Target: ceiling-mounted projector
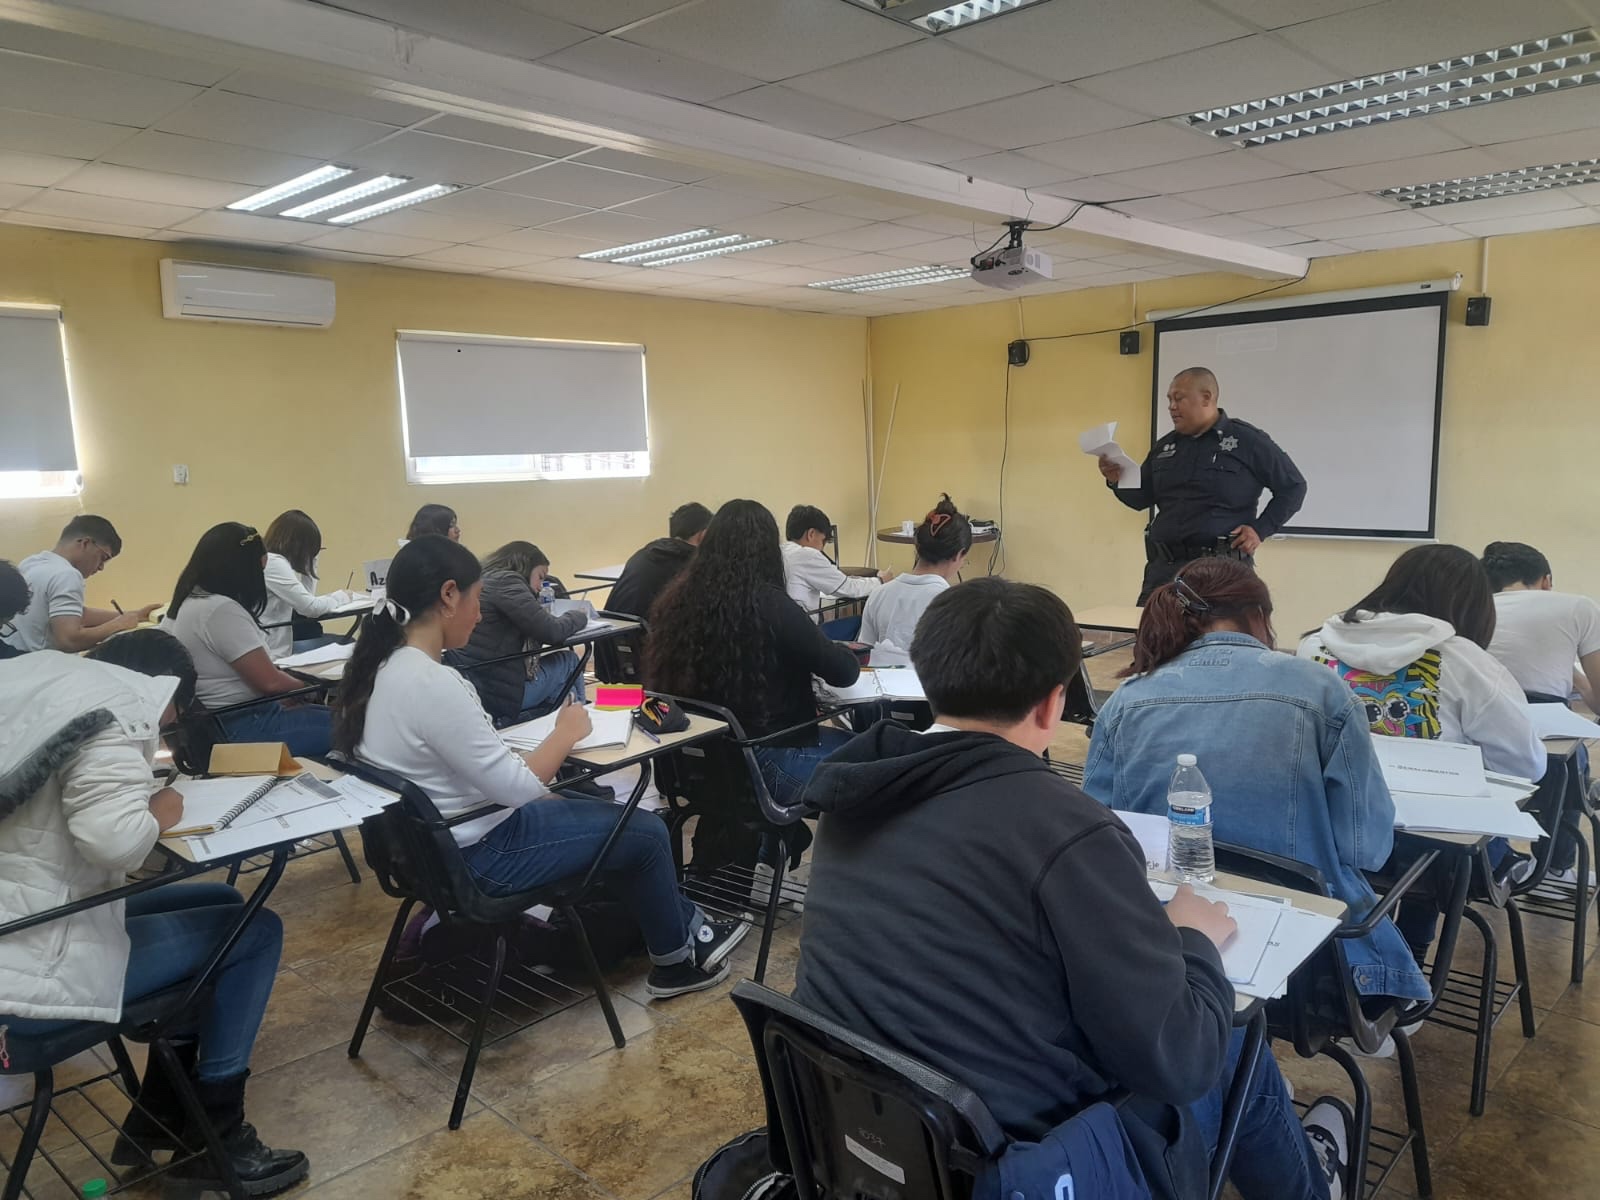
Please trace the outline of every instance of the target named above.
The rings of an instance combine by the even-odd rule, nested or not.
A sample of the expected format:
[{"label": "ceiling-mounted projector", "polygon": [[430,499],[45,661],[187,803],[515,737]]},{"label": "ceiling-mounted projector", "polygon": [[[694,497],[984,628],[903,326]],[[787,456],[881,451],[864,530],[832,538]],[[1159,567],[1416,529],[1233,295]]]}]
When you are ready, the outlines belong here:
[{"label": "ceiling-mounted projector", "polygon": [[1052,260],[1043,252],[1025,247],[1021,240],[1027,225],[1026,221],[1007,222],[1010,233],[1009,242],[1004,248],[986,251],[972,259],[970,277],[980,284],[1006,290],[1013,290],[1053,278]]}]

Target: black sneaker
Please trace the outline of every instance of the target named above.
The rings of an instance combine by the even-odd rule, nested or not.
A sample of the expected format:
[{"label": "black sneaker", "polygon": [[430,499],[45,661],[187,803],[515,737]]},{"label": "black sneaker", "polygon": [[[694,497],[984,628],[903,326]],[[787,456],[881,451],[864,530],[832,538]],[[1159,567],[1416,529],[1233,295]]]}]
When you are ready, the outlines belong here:
[{"label": "black sneaker", "polygon": [[1303,1119],[1303,1127],[1314,1156],[1328,1183],[1330,1200],[1342,1200],[1349,1159],[1349,1147],[1354,1119],[1350,1109],[1343,1101],[1331,1096],[1324,1096],[1313,1102]]},{"label": "black sneaker", "polygon": [[708,918],[695,934],[695,964],[703,970],[708,970],[723,962],[749,931],[749,926],[741,920],[717,920]]},{"label": "black sneaker", "polygon": [[657,965],[653,966],[647,979],[646,991],[654,998],[668,998],[713,987],[724,980],[730,972],[730,965],[724,961],[714,967],[704,968],[691,959],[668,966]]}]

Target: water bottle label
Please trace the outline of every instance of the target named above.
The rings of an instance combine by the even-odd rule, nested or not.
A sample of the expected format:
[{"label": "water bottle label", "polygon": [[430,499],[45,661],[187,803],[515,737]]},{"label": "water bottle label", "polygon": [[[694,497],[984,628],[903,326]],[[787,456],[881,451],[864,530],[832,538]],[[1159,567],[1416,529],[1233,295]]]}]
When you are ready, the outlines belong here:
[{"label": "water bottle label", "polygon": [[1209,806],[1201,809],[1187,809],[1176,807],[1169,808],[1169,820],[1174,824],[1197,827],[1205,827],[1211,824]]}]

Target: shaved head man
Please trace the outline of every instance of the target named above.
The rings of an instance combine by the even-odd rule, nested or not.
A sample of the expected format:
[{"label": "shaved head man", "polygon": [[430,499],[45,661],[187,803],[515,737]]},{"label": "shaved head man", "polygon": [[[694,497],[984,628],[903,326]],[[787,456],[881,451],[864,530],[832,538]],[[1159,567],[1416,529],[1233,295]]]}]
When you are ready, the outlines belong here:
[{"label": "shaved head man", "polygon": [[[1215,373],[1205,366],[1190,366],[1174,375],[1166,392],[1167,410],[1174,429],[1157,442],[1143,463],[1139,487],[1118,487],[1123,469],[1104,456],[1099,461],[1100,470],[1117,499],[1134,510],[1155,510],[1145,532],[1147,562],[1138,601],[1142,605],[1151,591],[1174,578],[1183,564],[1205,556],[1229,556],[1252,564],[1254,552],[1301,508],[1307,491],[1304,478],[1289,456],[1257,427],[1229,416],[1219,405],[1221,389]],[[1272,499],[1257,515],[1262,491],[1270,491]]]}]

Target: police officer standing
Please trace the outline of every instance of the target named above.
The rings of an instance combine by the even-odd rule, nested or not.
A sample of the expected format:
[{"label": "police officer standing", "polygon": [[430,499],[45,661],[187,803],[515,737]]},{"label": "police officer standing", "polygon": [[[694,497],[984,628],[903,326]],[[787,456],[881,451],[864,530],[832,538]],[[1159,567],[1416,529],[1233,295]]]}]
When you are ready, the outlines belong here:
[{"label": "police officer standing", "polygon": [[[1203,556],[1226,556],[1250,563],[1261,542],[1278,531],[1302,506],[1306,493],[1306,481],[1289,456],[1258,428],[1228,415],[1218,405],[1219,389],[1215,374],[1205,367],[1190,367],[1176,374],[1167,391],[1168,413],[1175,428],[1156,443],[1142,465],[1140,487],[1116,488],[1123,469],[1104,456],[1098,460],[1101,472],[1119,500],[1134,510],[1158,509],[1145,532],[1147,562],[1138,603],[1142,605],[1151,591],[1174,578],[1183,564]],[[1273,496],[1258,517],[1257,508],[1263,489]]]}]

